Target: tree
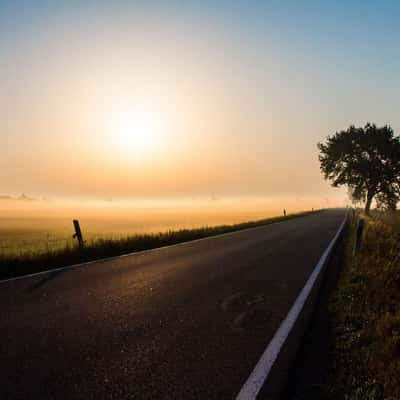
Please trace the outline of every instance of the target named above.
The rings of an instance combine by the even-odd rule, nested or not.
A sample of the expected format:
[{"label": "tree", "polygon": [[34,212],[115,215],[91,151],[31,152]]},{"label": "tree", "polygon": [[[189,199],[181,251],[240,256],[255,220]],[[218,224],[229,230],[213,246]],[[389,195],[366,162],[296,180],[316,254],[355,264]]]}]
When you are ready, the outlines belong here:
[{"label": "tree", "polygon": [[353,199],[365,201],[365,211],[368,215],[374,197],[387,208],[393,209],[400,198],[400,137],[394,135],[393,129],[389,126],[378,127],[374,124],[369,123],[363,127],[350,126],[347,130],[343,130],[327,137],[326,143],[318,143],[320,167],[325,179],[331,180],[334,187],[347,185]]},{"label": "tree", "polygon": [[388,192],[390,193],[379,193],[376,197],[376,208],[382,211],[388,211],[392,212],[396,210],[397,204],[399,197],[399,195],[394,193]]}]

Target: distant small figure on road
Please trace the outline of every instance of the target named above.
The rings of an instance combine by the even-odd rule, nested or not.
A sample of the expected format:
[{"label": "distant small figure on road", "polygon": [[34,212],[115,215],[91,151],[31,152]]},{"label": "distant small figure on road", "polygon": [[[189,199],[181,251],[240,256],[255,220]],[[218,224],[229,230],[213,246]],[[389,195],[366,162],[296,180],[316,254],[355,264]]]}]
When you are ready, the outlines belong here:
[{"label": "distant small figure on road", "polygon": [[284,208],[283,213],[286,218],[286,209],[285,210]]}]

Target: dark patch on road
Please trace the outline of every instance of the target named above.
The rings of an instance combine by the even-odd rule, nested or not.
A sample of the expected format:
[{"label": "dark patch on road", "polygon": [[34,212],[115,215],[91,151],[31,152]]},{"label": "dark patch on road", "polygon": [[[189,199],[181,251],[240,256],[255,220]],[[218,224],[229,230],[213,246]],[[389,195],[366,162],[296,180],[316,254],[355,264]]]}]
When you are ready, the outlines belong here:
[{"label": "dark patch on road", "polygon": [[251,295],[247,293],[239,292],[225,298],[220,307],[226,312],[232,313],[232,328],[237,330],[250,329],[261,329],[267,325],[271,320],[272,313],[265,303],[265,293],[259,293],[255,295]]},{"label": "dark patch on road", "polygon": [[239,309],[245,306],[246,306],[248,299],[248,295],[242,292],[238,292],[225,298],[221,304],[221,307],[224,311],[233,310]]},{"label": "dark patch on road", "polygon": [[234,327],[241,329],[261,329],[266,327],[271,320],[272,312],[265,307],[258,307],[256,308],[241,312],[234,320],[233,323]]}]

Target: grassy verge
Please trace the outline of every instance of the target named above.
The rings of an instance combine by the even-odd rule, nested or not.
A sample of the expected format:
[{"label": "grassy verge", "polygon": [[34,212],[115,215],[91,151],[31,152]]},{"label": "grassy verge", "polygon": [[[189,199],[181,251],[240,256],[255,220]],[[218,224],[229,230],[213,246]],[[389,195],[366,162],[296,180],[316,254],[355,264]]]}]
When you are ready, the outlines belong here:
[{"label": "grassy verge", "polygon": [[330,300],[330,312],[335,326],[332,370],[329,387],[329,398],[359,400],[400,399],[400,233],[397,226],[391,226],[390,219],[376,217],[368,219],[360,252],[354,257],[352,253],[357,220],[352,218],[347,239],[345,262],[337,287]]},{"label": "grassy verge", "polygon": [[241,230],[273,223],[310,214],[312,212],[302,212],[304,213],[293,214],[283,217],[276,217],[262,220],[231,225],[227,225],[212,227],[206,227],[194,229],[186,229],[175,231],[170,231],[152,234],[140,234],[116,240],[112,239],[97,239],[86,244],[85,248],[81,249],[75,246],[66,245],[64,248],[39,254],[31,253],[27,253],[22,256],[5,256],[0,255],[0,279],[4,279],[22,275],[92,260],[115,256],[132,252],[156,248],[202,238]]}]

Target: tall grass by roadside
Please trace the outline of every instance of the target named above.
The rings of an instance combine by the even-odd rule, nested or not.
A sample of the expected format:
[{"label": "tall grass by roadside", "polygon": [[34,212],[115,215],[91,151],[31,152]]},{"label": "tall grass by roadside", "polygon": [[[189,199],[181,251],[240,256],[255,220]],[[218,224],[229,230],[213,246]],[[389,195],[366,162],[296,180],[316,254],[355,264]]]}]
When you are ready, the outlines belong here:
[{"label": "tall grass by roadside", "polygon": [[330,301],[330,308],[335,326],[333,356],[334,360],[329,390],[331,399],[373,400],[386,399],[400,399],[400,232],[399,217],[375,214],[373,218],[367,219],[361,251],[354,257],[352,253],[358,219],[351,219],[344,266],[337,287]]},{"label": "tall grass by roadside", "polygon": [[156,248],[202,238],[264,225],[310,214],[311,212],[304,212],[302,213],[292,214],[285,217],[276,217],[255,221],[236,224],[190,229],[186,229],[149,234],[138,234],[118,239],[96,239],[88,242],[83,249],[79,249],[76,245],[66,244],[65,247],[42,253],[31,252],[20,255],[0,255],[0,279],[4,279],[8,278],[55,268],[98,259],[120,255],[132,252]]}]

